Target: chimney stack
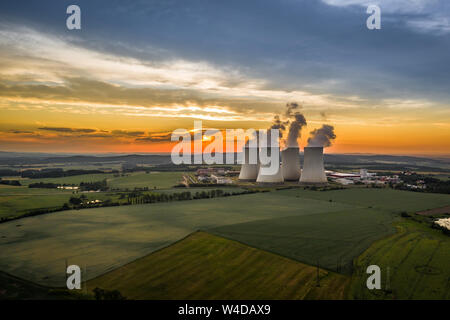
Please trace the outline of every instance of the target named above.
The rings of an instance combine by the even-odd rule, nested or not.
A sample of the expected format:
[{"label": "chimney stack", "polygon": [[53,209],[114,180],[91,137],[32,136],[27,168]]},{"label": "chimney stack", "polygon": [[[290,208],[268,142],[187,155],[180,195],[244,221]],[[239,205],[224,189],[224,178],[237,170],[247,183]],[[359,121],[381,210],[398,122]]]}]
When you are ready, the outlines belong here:
[{"label": "chimney stack", "polygon": [[[239,176],[239,180],[244,181],[256,181],[258,175],[259,167],[259,159],[258,148],[251,148],[247,145],[243,147],[244,157]],[[256,158],[256,163],[250,163],[250,154],[251,152],[255,152]]]},{"label": "chimney stack", "polygon": [[283,177],[285,181],[298,181],[300,177],[300,166],[299,147],[289,147],[282,151],[282,171]]},{"label": "chimney stack", "polygon": [[[267,183],[271,184],[279,183],[283,183],[284,181],[280,166],[279,162],[278,165],[278,169],[276,173],[271,175],[263,174],[261,171],[261,169],[266,167],[270,167],[270,164],[262,164],[261,162],[256,182],[261,183]],[[261,153],[265,153],[266,154],[270,157],[272,150],[272,148],[268,147],[262,147],[261,149]],[[276,148],[276,152],[280,152],[278,148]]]},{"label": "chimney stack", "polygon": [[323,158],[323,147],[304,147],[304,156],[303,169],[301,173],[300,182],[302,184],[325,184],[328,182],[327,178],[325,174]]}]

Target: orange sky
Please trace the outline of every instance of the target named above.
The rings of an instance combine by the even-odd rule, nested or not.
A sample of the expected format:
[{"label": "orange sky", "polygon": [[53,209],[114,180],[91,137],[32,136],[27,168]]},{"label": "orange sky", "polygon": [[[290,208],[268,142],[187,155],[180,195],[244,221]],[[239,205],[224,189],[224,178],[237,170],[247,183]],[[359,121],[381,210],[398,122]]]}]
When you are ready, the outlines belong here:
[{"label": "orange sky", "polygon": [[[266,79],[253,78],[239,70],[224,70],[219,66],[206,63],[180,60],[157,64],[153,64],[74,46],[45,34],[29,30],[28,41],[1,47],[0,58],[4,62],[0,71],[0,151],[11,151],[88,153],[111,152],[169,152],[174,144],[170,142],[170,133],[177,128],[192,129],[195,120],[202,120],[204,128],[230,129],[235,128],[268,129],[275,114],[285,120],[286,103],[295,101],[301,104],[300,111],[305,115],[308,125],[302,130],[301,147],[305,146],[309,132],[325,124],[333,125],[337,138],[326,152],[339,153],[365,153],[439,155],[450,155],[450,107],[444,103],[421,99],[370,99],[352,95],[346,96],[297,90],[286,91],[268,87]],[[22,33],[11,32],[10,40],[20,37]]]}]

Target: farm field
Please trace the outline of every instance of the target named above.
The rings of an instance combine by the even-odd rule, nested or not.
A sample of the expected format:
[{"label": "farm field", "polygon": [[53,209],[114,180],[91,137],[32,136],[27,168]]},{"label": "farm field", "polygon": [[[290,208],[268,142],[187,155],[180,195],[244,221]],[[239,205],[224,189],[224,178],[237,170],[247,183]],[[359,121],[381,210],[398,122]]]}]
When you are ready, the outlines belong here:
[{"label": "farm field", "polygon": [[[36,209],[44,209],[61,208],[64,203],[68,203],[71,196],[79,197],[82,194],[86,196],[88,200],[100,200],[104,201],[109,199],[115,202],[126,202],[126,194],[122,192],[109,191],[105,192],[90,192],[82,193],[69,190],[37,188],[29,188],[25,186],[12,186],[0,185],[0,219],[5,218],[14,218]],[[152,190],[143,192],[143,194],[148,194],[152,192],[169,194],[187,192],[191,192],[192,196],[203,191],[209,191],[219,189],[231,193],[244,191],[244,189],[235,187],[206,187],[204,188],[182,188],[160,189]],[[123,193],[125,198],[120,200]]]},{"label": "farm field", "polygon": [[66,202],[67,202],[72,194],[70,191],[51,189],[31,189],[27,187],[22,187],[0,186],[0,219],[14,217],[24,213],[29,210],[39,208],[61,207]]},{"label": "farm field", "polygon": [[[165,247],[198,230],[202,230],[311,265],[346,274],[351,270],[351,262],[375,241],[394,233],[393,222],[401,220],[398,209],[403,201],[412,212],[429,208],[434,203],[438,206],[448,203],[449,196],[441,195],[410,193],[400,191],[373,189],[351,189],[332,191],[311,191],[299,189],[284,190],[221,198],[90,209],[67,211],[32,217],[0,224],[0,270],[40,284],[59,287],[64,285],[64,270],[66,262],[79,265],[87,270],[87,279],[92,279]],[[421,202],[413,201],[419,194]]]},{"label": "farm field", "polygon": [[[69,202],[70,197],[75,196],[71,190],[36,188],[29,188],[24,186],[18,187],[4,186],[0,186],[0,218],[11,218],[19,216],[33,210],[47,208],[61,208],[63,204]],[[101,200],[117,198],[117,194],[108,192],[93,192],[91,193],[84,193],[88,200]],[[75,195],[80,195],[80,193]]]},{"label": "farm field", "polygon": [[42,284],[57,286],[63,286],[65,261],[87,267],[89,279],[170,244],[197,230],[204,230],[223,225],[288,216],[299,216],[343,211],[352,207],[348,205],[314,200],[304,200],[300,203],[296,197],[285,197],[275,193],[258,193],[248,195],[220,198],[140,205],[113,207],[66,211],[32,217],[0,224],[0,269],[14,275]]},{"label": "farm field", "polygon": [[107,181],[109,186],[113,188],[128,189],[133,190],[135,187],[140,188],[147,187],[150,189],[163,189],[170,188],[180,183],[182,176],[183,172],[156,172],[150,171],[149,173],[143,172],[136,172],[130,173],[125,176],[115,177],[109,177]]},{"label": "farm field", "polygon": [[319,215],[308,215],[300,217],[290,216],[270,219],[269,221],[255,221],[218,227],[208,230],[212,233],[227,238],[237,240],[248,245],[275,253],[312,265],[347,274],[352,273],[352,260],[362,253],[374,241],[386,235],[393,234],[396,230],[391,226],[395,216],[389,213],[370,209],[353,208],[337,212],[323,213]]},{"label": "farm field", "polygon": [[22,185],[27,186],[32,183],[45,182],[59,184],[75,184],[77,185],[82,182],[92,182],[101,181],[105,179],[107,180],[109,186],[113,188],[128,189],[133,190],[135,187],[140,188],[147,187],[150,189],[161,189],[170,188],[177,184],[181,181],[182,172],[152,172],[147,173],[142,171],[138,172],[127,173],[125,176],[115,176],[115,174],[111,173],[87,174],[54,178],[47,178],[31,179],[16,177],[7,178],[13,180],[19,180]]},{"label": "farm field", "polygon": [[[430,228],[428,223],[415,221],[409,217],[395,224],[398,230],[396,234],[376,242],[355,261],[356,270],[352,280],[349,298],[358,299],[450,299],[450,238],[439,230]],[[367,266],[373,264],[380,266],[381,270],[381,276],[382,290],[367,290],[365,284],[367,277],[365,270]]]},{"label": "farm field", "polygon": [[77,185],[82,182],[92,182],[101,181],[113,177],[113,174],[107,173],[99,173],[95,174],[88,174],[69,176],[65,177],[51,178],[27,179],[20,180],[20,183],[25,186],[27,186],[32,183],[46,182],[50,183],[61,184],[75,184]]},{"label": "farm field", "polygon": [[280,193],[287,196],[294,196],[302,198],[330,201],[350,204],[367,208],[370,207],[376,209],[386,210],[390,212],[402,212],[400,211],[415,212],[444,206],[450,204],[450,195],[444,194],[427,193],[417,192],[403,191],[384,188],[380,189],[366,188],[351,188],[339,190],[325,191],[315,191],[299,189],[282,190]]},{"label": "farm field", "polygon": [[87,282],[89,293],[96,287],[109,290],[118,290],[128,299],[343,299],[344,291],[349,282],[349,277],[323,270],[319,271],[320,287],[316,287],[316,280],[317,268],[306,265],[283,257],[203,232],[195,232],[184,239],[162,250],[153,253]]},{"label": "farm field", "polygon": [[15,277],[0,271],[0,301],[3,300],[67,300],[92,299],[92,296],[78,292],[70,291],[66,289],[57,289],[41,286],[26,280]]}]

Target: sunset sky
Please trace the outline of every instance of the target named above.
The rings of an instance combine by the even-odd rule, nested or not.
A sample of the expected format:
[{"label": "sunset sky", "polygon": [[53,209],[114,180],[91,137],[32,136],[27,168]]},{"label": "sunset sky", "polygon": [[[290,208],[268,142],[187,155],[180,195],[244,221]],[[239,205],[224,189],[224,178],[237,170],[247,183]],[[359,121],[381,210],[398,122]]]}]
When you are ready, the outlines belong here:
[{"label": "sunset sky", "polygon": [[[305,146],[309,132],[325,124],[334,125],[337,139],[326,152],[434,155],[450,155],[450,0],[392,0],[374,1],[352,0],[226,0],[104,1],[1,1],[0,8],[0,151],[65,152],[167,152],[171,151],[170,133],[177,128],[192,129],[194,120],[202,120],[204,128],[268,128],[275,114],[283,117],[287,102],[299,102],[309,125],[303,129],[300,145]],[[366,29],[367,3],[380,4],[382,15],[382,30]],[[81,30],[67,30],[66,25],[66,7],[75,3],[81,7]]]}]

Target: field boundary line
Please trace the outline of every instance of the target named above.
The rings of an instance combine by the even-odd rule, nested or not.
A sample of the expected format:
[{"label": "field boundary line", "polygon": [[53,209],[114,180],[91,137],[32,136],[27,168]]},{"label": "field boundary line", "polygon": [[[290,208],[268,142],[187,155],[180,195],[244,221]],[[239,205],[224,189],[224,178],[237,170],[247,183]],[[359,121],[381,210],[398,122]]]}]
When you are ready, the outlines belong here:
[{"label": "field boundary line", "polygon": [[89,279],[86,279],[86,281],[90,281],[113,272],[118,269],[126,266],[137,261],[154,254],[165,249],[175,245],[176,244],[190,237],[190,236],[200,232],[205,232],[201,230],[196,230],[179,239],[174,241],[167,245],[159,248],[142,256],[128,262],[113,269]]},{"label": "field boundary line", "polygon": [[[316,268],[317,266],[312,265],[303,261],[298,260],[276,252],[270,250],[257,247],[248,244],[238,240],[229,238],[225,236],[212,233],[208,231],[202,230],[199,231],[207,233],[213,236],[219,237],[227,240],[236,242],[242,245],[258,250],[264,251],[277,256],[290,260],[294,262],[300,263],[313,268]],[[350,275],[339,273],[337,272],[319,265],[319,268],[326,271],[343,276],[347,276],[348,277]]]}]

